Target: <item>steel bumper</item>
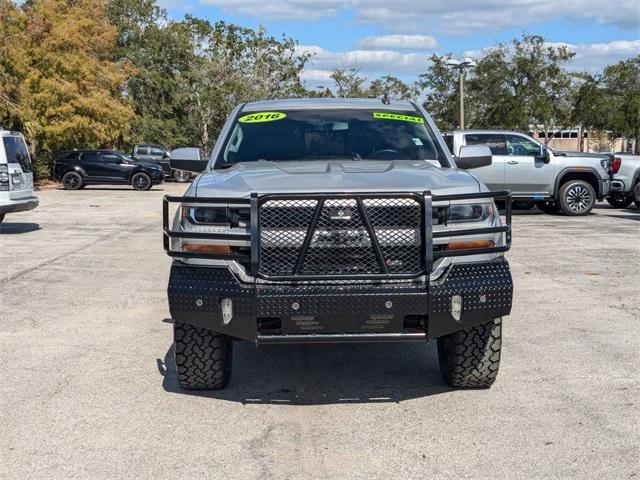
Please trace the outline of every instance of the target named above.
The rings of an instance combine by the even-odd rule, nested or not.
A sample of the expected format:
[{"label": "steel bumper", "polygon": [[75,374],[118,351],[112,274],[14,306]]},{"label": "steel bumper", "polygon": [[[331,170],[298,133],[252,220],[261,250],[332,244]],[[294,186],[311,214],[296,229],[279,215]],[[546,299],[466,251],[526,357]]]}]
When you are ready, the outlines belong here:
[{"label": "steel bumper", "polygon": [[[410,341],[433,339],[510,313],[513,287],[508,262],[500,258],[493,261],[481,263],[453,264],[439,281],[428,284],[423,281],[375,283],[359,281],[346,283],[242,283],[226,268],[188,266],[176,261],[172,266],[168,289],[170,311],[172,319],[258,343],[292,343]],[[457,321],[451,313],[453,296],[462,296],[462,315]],[[224,298],[232,301],[232,318],[223,318],[222,305]]]},{"label": "steel bumper", "polygon": [[39,199],[33,195],[32,197],[28,197],[19,199],[11,200],[8,203],[0,205],[0,214],[20,212],[30,210],[36,208],[39,204]]}]

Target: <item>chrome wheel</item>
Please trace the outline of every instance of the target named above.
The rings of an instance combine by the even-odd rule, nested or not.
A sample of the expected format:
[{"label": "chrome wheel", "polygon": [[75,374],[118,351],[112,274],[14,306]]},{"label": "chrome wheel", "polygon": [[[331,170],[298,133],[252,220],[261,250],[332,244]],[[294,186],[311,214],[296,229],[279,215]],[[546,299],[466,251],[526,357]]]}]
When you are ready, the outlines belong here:
[{"label": "chrome wheel", "polygon": [[576,213],[583,213],[588,210],[591,206],[593,199],[588,189],[581,185],[577,185],[570,188],[566,193],[566,201],[569,208]]},{"label": "chrome wheel", "polygon": [[143,173],[138,173],[133,176],[131,183],[135,190],[147,190],[151,188],[151,179],[147,174]]},{"label": "chrome wheel", "polygon": [[182,170],[175,170],[173,174],[174,179],[175,181],[180,183],[184,183],[190,180],[191,176],[191,172],[190,171]]}]

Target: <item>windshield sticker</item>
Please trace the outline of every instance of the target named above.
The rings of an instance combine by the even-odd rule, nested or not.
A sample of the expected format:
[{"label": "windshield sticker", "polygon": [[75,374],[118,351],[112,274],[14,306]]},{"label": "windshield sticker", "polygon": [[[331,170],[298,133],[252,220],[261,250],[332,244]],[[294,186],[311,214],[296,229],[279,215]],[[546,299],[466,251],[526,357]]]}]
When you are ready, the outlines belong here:
[{"label": "windshield sticker", "polygon": [[389,113],[373,112],[373,117],[377,119],[395,120],[404,121],[418,123],[424,123],[424,119],[420,117],[416,117],[412,116]]},{"label": "windshield sticker", "polygon": [[286,113],[276,112],[259,112],[242,116],[239,120],[239,122],[244,123],[258,123],[275,121],[280,120],[286,117]]},{"label": "windshield sticker", "polygon": [[416,146],[423,146],[423,144],[420,138],[412,138],[413,142]]}]

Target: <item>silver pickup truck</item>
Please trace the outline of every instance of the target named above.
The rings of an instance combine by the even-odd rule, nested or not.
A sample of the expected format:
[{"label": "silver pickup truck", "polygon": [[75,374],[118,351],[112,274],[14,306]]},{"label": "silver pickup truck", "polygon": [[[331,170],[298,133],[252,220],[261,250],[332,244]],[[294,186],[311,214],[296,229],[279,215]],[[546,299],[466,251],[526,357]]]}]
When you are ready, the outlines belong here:
[{"label": "silver pickup truck", "polygon": [[615,169],[616,173],[613,175],[612,186],[612,192],[608,200],[611,205],[616,208],[625,208],[629,206],[633,203],[640,209],[640,155],[634,155],[623,153],[616,153],[614,162],[618,163]]},{"label": "silver pickup truck", "polygon": [[[511,313],[512,283],[509,266],[503,255],[511,245],[511,206],[509,192],[490,192],[480,180],[455,165],[472,168],[492,162],[487,146],[466,147],[457,159],[452,158],[436,126],[421,107],[409,102],[384,102],[368,99],[303,99],[247,103],[237,107],[226,122],[208,161],[172,158],[172,168],[202,172],[182,197],[164,197],[164,248],[173,259],[168,288],[169,307],[174,323],[174,339],[178,381],[186,389],[222,389],[230,379],[233,340],[245,340],[259,344],[429,341],[437,338],[440,368],[445,381],[453,387],[488,387],[495,381],[500,358],[502,317]],[[493,200],[506,202],[504,224]]]},{"label": "silver pickup truck", "polygon": [[492,165],[473,170],[474,174],[492,190],[510,190],[515,200],[534,201],[539,208],[548,213],[562,212],[568,215],[586,215],[590,213],[597,201],[609,195],[611,188],[611,160],[608,154],[569,154],[553,151],[527,135],[516,132],[492,130],[463,130],[445,134],[446,143],[454,156],[465,146],[482,144],[489,146],[493,155]]}]

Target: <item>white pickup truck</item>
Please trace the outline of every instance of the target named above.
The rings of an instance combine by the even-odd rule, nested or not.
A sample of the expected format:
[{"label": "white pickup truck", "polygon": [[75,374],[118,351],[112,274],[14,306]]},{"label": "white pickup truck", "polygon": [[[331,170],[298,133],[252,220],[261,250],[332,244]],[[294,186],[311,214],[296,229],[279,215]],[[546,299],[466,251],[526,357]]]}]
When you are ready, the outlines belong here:
[{"label": "white pickup truck", "polygon": [[445,140],[451,152],[455,157],[463,146],[476,145],[486,145],[492,150],[492,165],[474,169],[473,173],[493,191],[511,190],[514,200],[534,201],[539,208],[548,213],[561,211],[568,215],[586,215],[590,213],[597,201],[609,195],[611,188],[611,162],[608,154],[597,155],[576,153],[571,155],[553,151],[529,136],[518,132],[491,130],[465,130],[445,133]]}]

